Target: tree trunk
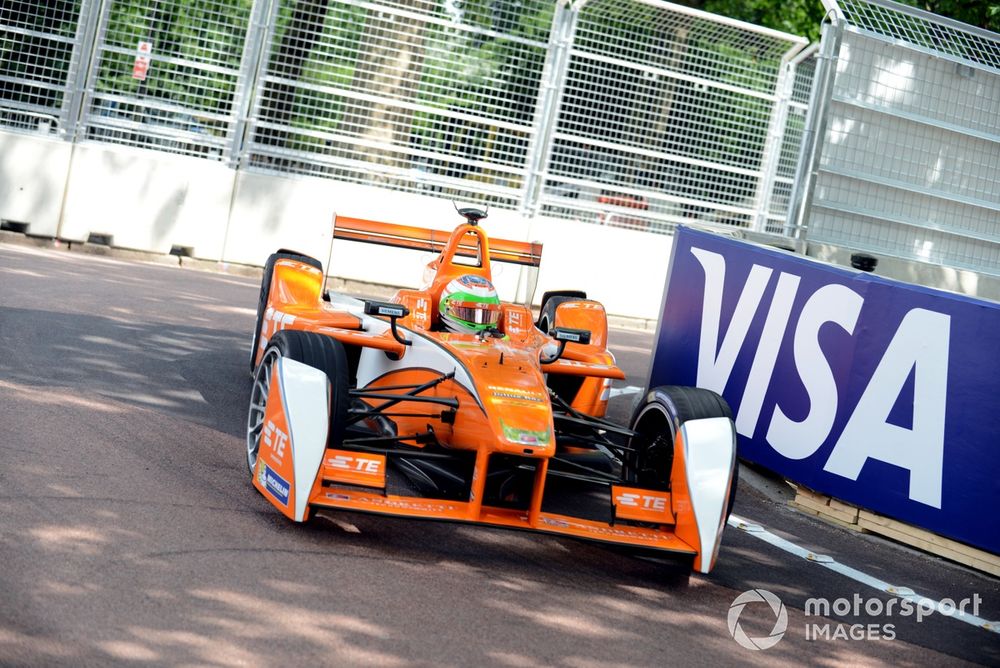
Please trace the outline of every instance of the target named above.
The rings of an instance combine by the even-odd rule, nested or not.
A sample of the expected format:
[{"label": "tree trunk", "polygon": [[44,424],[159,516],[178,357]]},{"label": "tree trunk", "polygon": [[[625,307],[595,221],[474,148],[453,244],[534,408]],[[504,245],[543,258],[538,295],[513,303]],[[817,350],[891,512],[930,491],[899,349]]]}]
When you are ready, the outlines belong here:
[{"label": "tree trunk", "polygon": [[[295,4],[288,27],[283,35],[277,52],[268,69],[273,73],[277,65],[281,77],[296,82],[301,78],[304,64],[322,34],[328,11],[328,0],[298,0]],[[266,120],[277,125],[289,125],[297,110],[295,99],[296,87],[294,83],[269,82],[263,96],[268,100]],[[257,140],[265,144],[284,146],[288,144],[289,132],[282,130],[259,130]]]},{"label": "tree trunk", "polygon": [[[381,16],[369,12],[361,45],[369,51],[361,53],[351,89],[380,98],[375,101],[363,100],[355,102],[354,112],[357,118],[356,133],[365,141],[379,143],[383,146],[357,145],[357,149],[369,162],[391,167],[409,167],[410,159],[400,152],[408,148],[411,129],[412,111],[395,105],[394,101],[413,101],[418,91],[424,56],[423,47],[426,26],[425,22],[388,14]],[[385,178],[375,174],[377,180]]]}]

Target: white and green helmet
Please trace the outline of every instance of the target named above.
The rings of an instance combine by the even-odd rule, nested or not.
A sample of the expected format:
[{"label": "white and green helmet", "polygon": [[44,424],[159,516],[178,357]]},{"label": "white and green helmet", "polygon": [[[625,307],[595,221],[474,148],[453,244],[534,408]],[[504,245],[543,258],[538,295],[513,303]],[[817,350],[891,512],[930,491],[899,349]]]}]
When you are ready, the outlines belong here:
[{"label": "white and green helmet", "polygon": [[494,287],[490,281],[480,276],[468,274],[450,281],[443,291],[439,306],[439,310],[442,323],[450,331],[460,333],[475,333],[495,327],[499,321],[501,310],[499,297]]}]

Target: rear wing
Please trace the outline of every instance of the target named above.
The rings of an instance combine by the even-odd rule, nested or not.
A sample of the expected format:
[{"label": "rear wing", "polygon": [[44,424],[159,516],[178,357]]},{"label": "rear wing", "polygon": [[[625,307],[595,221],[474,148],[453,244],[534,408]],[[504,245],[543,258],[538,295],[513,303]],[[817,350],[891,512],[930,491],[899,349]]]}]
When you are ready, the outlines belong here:
[{"label": "rear wing", "polygon": [[[333,238],[403,248],[434,252],[441,252],[445,247],[452,233],[451,231],[434,230],[412,226],[380,222],[351,217],[335,215]],[[528,266],[539,267],[541,259],[542,243],[489,238],[490,260]],[[457,255],[475,258],[477,249],[474,245],[459,244]]]}]

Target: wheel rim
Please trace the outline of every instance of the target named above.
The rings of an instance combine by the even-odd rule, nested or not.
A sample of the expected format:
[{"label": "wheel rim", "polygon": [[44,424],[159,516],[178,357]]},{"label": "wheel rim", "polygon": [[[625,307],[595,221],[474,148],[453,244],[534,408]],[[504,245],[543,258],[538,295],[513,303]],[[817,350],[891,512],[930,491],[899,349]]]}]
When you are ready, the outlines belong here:
[{"label": "wheel rim", "polygon": [[633,429],[637,434],[641,451],[636,453],[633,474],[637,482],[662,486],[669,486],[673,453],[673,443],[676,437],[673,423],[665,409],[657,403],[650,403],[637,416]]},{"label": "wheel rim", "polygon": [[276,348],[269,348],[265,353],[254,375],[249,408],[247,426],[247,463],[252,475],[256,465],[270,387],[273,375],[273,368],[275,363],[280,356]]}]

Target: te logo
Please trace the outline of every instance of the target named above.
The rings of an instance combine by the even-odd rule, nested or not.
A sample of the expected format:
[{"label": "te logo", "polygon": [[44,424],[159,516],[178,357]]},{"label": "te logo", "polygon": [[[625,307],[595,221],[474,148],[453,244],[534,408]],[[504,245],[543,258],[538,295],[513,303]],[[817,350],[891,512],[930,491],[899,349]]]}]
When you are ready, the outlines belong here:
[{"label": "te logo", "polygon": [[430,304],[428,299],[424,298],[419,298],[416,302],[413,315],[415,320],[424,326],[428,326],[430,319]]},{"label": "te logo", "polygon": [[285,445],[288,440],[288,435],[274,424],[273,420],[268,420],[263,432],[263,438],[265,445],[273,450],[278,459],[283,459]]},{"label": "te logo", "polygon": [[380,460],[342,455],[337,455],[327,460],[327,464],[331,467],[345,471],[355,472],[374,475],[378,475],[380,471]]},{"label": "te logo", "polygon": [[665,511],[666,507],[666,499],[661,496],[654,496],[635,493],[623,493],[618,495],[615,499],[618,505],[655,511]]}]

